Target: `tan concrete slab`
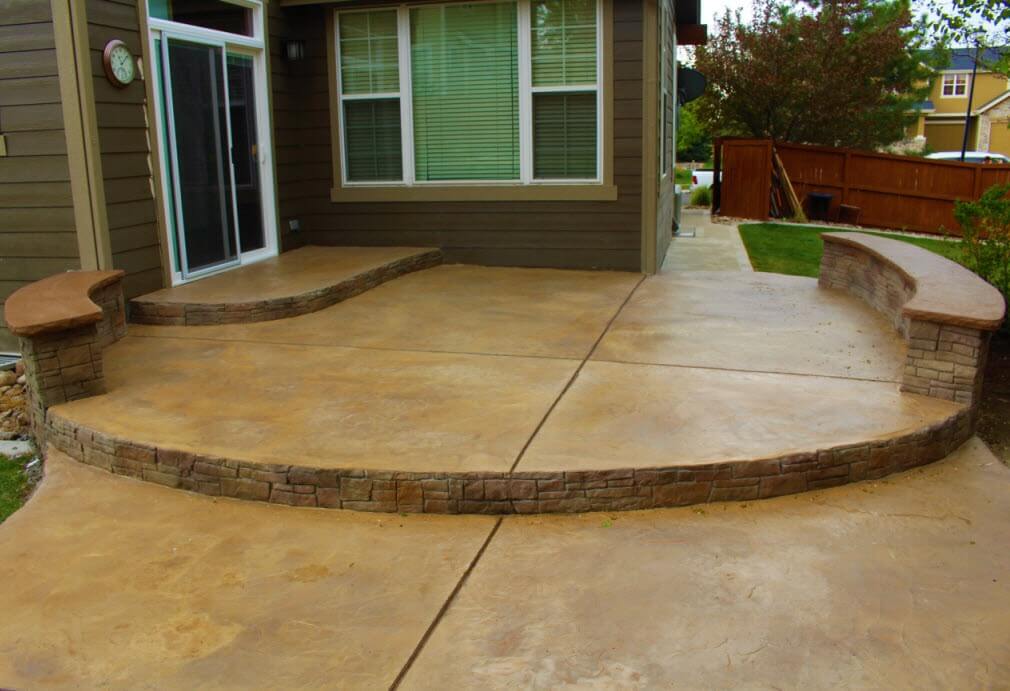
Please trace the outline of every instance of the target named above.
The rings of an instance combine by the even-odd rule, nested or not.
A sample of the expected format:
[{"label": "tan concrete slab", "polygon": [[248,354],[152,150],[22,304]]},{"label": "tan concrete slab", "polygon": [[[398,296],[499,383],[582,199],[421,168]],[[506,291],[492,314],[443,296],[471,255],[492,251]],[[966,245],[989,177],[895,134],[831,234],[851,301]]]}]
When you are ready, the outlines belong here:
[{"label": "tan concrete slab", "polygon": [[0,686],[15,688],[215,689],[284,688],[387,688],[397,674],[491,530],[493,521],[479,517],[382,516],[254,504],[235,500],[216,500],[118,477],[78,464],[54,451],[47,460],[47,477],[31,501],[0,527]]},{"label": "tan concrete slab", "polygon": [[171,303],[239,303],[296,296],[339,283],[371,269],[430,250],[432,248],[392,247],[337,247],[305,246],[263,261],[237,268],[189,283],[153,292],[142,297],[144,301]]},{"label": "tan concrete slab", "polygon": [[515,518],[505,521],[405,679],[403,689],[596,688],[751,688],[824,689],[1003,688],[1010,685],[1010,509],[1010,473],[975,439],[949,460],[887,480],[750,504],[574,517]]},{"label": "tan concrete slab", "polygon": [[563,357],[584,357],[641,277],[630,273],[501,268],[454,265],[437,267],[398,278],[354,298],[312,314],[265,323],[198,327],[157,327],[130,325],[131,333],[146,335],[248,340],[290,343]]},{"label": "tan concrete slab", "polygon": [[517,467],[516,471],[595,470],[707,463],[717,461],[756,459],[874,440],[912,432],[953,415],[961,407],[939,399],[900,393],[892,383],[647,365],[635,365],[590,361],[552,412]]},{"label": "tan concrete slab", "polygon": [[53,410],[82,425],[137,442],[243,460],[311,466],[393,470],[476,471],[507,471],[579,363],[567,360],[278,345],[204,340],[127,337],[104,352],[109,394],[62,404]]},{"label": "tan concrete slab", "polygon": [[736,225],[721,223],[712,223],[708,210],[691,210],[682,212],[681,227],[686,231],[694,231],[694,237],[674,237],[669,246],[662,268],[663,273],[691,271],[753,271],[750,262]]},{"label": "tan concrete slab", "polygon": [[835,376],[900,381],[906,345],[888,320],[854,297],[843,293],[819,289],[815,279],[764,273],[697,272],[654,276],[644,281],[594,352],[594,359]]}]

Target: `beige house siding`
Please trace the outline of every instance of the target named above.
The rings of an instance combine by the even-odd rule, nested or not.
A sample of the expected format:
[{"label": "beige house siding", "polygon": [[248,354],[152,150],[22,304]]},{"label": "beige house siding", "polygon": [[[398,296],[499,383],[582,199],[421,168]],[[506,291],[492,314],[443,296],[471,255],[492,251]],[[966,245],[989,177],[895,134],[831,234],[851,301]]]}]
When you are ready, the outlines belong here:
[{"label": "beige house siding", "polygon": [[[982,72],[976,75],[976,82],[971,107],[975,110],[1006,91],[1008,87],[1008,81],[1005,75],[987,72]],[[943,72],[937,75],[932,87],[930,98],[936,108],[936,114],[964,114],[967,107],[967,95],[958,97],[942,97]]]},{"label": "beige house siding", "polygon": [[[5,137],[7,156],[0,156],[0,301],[25,284],[55,273],[80,268],[80,264],[58,75],[53,22],[49,0],[19,0],[5,5],[0,13],[0,134]],[[4,328],[0,328],[0,349],[11,350],[17,347],[16,339]]]}]

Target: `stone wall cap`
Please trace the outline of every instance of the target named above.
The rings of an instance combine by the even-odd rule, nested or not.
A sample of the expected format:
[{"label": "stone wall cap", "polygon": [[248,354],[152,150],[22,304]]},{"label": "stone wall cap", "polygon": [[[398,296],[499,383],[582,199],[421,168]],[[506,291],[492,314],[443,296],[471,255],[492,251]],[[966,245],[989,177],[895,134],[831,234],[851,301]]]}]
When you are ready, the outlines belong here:
[{"label": "stone wall cap", "polygon": [[870,254],[892,266],[914,284],[915,294],[903,307],[902,314],[910,318],[974,329],[992,331],[998,329],[1005,316],[1005,302],[1001,293],[993,286],[966,268],[942,256],[906,242],[858,232],[828,232],[821,235],[825,243],[832,242],[857,248]]},{"label": "stone wall cap", "polygon": [[95,291],[121,280],[125,273],[121,270],[105,271],[72,271],[51,276],[24,286],[9,296],[5,303],[5,320],[9,330],[17,336],[32,336],[64,330],[99,322],[102,317],[102,310],[89,298]]}]

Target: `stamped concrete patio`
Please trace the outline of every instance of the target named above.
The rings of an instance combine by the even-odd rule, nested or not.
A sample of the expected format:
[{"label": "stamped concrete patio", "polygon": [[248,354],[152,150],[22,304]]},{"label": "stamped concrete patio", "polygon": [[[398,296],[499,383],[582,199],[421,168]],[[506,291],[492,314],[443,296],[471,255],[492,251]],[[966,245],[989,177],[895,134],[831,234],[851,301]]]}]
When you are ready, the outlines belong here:
[{"label": "stamped concrete patio", "polygon": [[[902,340],[886,320],[857,299],[840,292],[820,290],[813,280],[765,274],[730,272],[670,274],[646,278],[633,274],[452,266],[441,266],[403,276],[354,298],[312,314],[270,322],[208,326],[131,326],[128,336],[107,350],[104,364],[110,393],[55,406],[50,413],[74,426],[145,446],[257,464],[407,473],[438,478],[440,473],[498,473],[507,478],[539,477],[523,473],[605,471],[626,468],[692,467],[717,462],[771,458],[912,434],[952,418],[962,407],[939,399],[900,393],[897,386],[905,350]],[[342,497],[358,508],[402,510],[419,502],[361,504],[361,497]],[[633,490],[616,487],[598,495],[636,507]],[[716,495],[741,499],[759,493],[756,476],[746,487]],[[598,505],[591,499],[550,507],[573,511]],[[473,507],[473,511],[509,511],[513,505]],[[289,497],[292,502],[316,504],[316,496]],[[836,484],[839,478],[828,473],[824,484]]]},{"label": "stamped concrete patio", "polygon": [[581,516],[512,517],[393,515],[285,507],[196,495],[106,473],[52,453],[45,481],[27,505],[0,527],[0,686],[15,688],[387,689],[611,688],[1005,688],[1010,681],[1010,473],[975,439],[944,461],[887,479],[758,502]]}]

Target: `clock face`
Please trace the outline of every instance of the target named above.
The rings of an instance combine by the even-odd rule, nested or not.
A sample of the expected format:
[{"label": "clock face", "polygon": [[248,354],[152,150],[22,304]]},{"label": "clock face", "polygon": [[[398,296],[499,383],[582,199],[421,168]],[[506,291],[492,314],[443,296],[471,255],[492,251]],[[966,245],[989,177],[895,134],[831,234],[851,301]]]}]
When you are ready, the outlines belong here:
[{"label": "clock face", "polygon": [[133,56],[126,45],[116,40],[106,48],[106,65],[108,75],[113,82],[123,86],[130,84],[135,79],[136,67]]}]

